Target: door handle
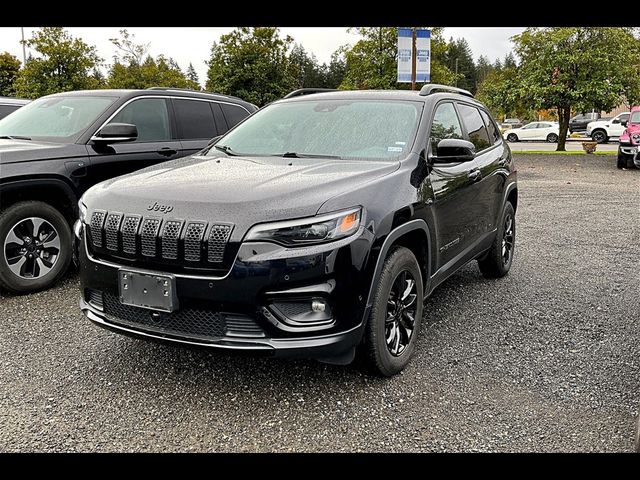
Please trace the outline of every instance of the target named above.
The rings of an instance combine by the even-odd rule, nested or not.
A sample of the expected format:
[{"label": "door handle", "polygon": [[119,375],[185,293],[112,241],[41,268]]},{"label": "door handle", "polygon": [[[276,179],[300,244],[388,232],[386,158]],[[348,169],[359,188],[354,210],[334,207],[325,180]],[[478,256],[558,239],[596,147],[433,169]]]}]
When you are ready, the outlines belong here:
[{"label": "door handle", "polygon": [[480,180],[482,175],[479,169],[474,169],[468,174],[468,178],[473,182]]},{"label": "door handle", "polygon": [[157,151],[157,153],[164,156],[169,157],[178,153],[177,150],[174,149],[170,147],[164,147]]}]

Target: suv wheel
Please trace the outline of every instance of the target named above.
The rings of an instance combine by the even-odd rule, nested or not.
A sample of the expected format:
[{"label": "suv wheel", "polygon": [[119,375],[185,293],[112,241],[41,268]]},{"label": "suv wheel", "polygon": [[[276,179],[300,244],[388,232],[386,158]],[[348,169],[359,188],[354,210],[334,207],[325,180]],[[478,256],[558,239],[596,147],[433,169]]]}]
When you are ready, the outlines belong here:
[{"label": "suv wheel", "polygon": [[507,135],[507,141],[512,142],[518,142],[518,138],[516,134],[512,133],[511,133]]},{"label": "suv wheel", "polygon": [[26,201],[14,204],[0,214],[0,246],[2,250],[0,257],[0,285],[15,293],[28,293],[49,287],[65,273],[71,260],[72,240],[70,227],[62,214],[54,208],[42,202],[36,201]]},{"label": "suv wheel", "polygon": [[365,349],[370,367],[377,373],[384,376],[391,376],[403,370],[409,362],[414,351],[421,322],[423,307],[423,285],[420,267],[413,253],[405,247],[395,247],[389,254],[385,261],[379,281],[374,287],[373,305],[366,328]]},{"label": "suv wheel", "polygon": [[558,135],[554,133],[547,134],[546,141],[550,143],[554,143],[558,142]]},{"label": "suv wheel", "polygon": [[606,143],[608,139],[606,132],[603,130],[600,129],[593,131],[591,135],[592,140],[600,144],[601,143]]},{"label": "suv wheel", "polygon": [[495,239],[487,255],[482,259],[478,260],[480,270],[484,277],[489,278],[497,278],[505,276],[508,272],[512,263],[515,245],[515,234],[516,230],[515,217],[515,211],[511,203],[507,202],[504,208]]}]

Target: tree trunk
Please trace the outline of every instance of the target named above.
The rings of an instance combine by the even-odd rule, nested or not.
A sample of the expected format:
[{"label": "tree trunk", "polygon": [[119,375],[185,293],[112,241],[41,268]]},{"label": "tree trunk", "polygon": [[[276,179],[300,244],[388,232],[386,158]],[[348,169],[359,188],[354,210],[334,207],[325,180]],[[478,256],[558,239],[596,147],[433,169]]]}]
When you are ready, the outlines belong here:
[{"label": "tree trunk", "polygon": [[565,144],[568,130],[568,126],[570,117],[570,106],[558,106],[557,110],[558,114],[559,126],[559,134],[558,143],[556,151],[566,151]]}]

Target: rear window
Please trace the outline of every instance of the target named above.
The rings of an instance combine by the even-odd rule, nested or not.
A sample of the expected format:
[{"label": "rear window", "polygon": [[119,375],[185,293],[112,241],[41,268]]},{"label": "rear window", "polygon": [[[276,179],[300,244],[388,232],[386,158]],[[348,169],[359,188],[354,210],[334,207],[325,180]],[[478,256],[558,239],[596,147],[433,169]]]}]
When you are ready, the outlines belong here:
[{"label": "rear window", "polygon": [[235,105],[227,104],[222,103],[221,106],[229,128],[233,127],[249,115],[249,113],[244,109],[240,107]]},{"label": "rear window", "polygon": [[493,143],[497,143],[501,141],[502,137],[494,122],[486,112],[482,110],[479,110],[482,117],[487,128],[490,140],[493,140]]},{"label": "rear window", "polygon": [[4,118],[5,117],[19,108],[20,108],[20,105],[0,105],[0,118]]}]

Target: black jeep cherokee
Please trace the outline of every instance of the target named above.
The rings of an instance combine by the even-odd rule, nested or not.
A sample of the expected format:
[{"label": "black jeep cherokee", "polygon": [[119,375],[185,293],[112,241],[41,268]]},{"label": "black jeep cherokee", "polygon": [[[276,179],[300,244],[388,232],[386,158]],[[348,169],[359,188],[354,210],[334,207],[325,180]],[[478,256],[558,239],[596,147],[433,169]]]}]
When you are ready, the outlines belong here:
[{"label": "black jeep cherokee", "polygon": [[258,108],[235,97],[163,88],[153,88],[146,90],[103,90],[70,92],[42,97],[0,121],[0,285],[14,292],[25,293],[48,287],[65,272],[71,259],[72,223],[78,216],[77,201],[87,188],[101,181],[171,159],[193,154],[207,145],[210,139],[225,132]]},{"label": "black jeep cherokee", "polygon": [[80,199],[81,216],[74,231],[80,239],[81,309],[92,322],[119,333],[186,344],[291,357],[309,357],[343,365],[353,360],[357,346],[378,373],[391,376],[406,366],[414,350],[422,316],[423,300],[435,287],[468,262],[476,258],[485,277],[501,277],[507,273],[513,261],[517,199],[516,173],[509,148],[486,109],[466,91],[431,84],[419,91],[348,91],[301,95],[277,101],[256,112],[203,152],[95,185]]}]

